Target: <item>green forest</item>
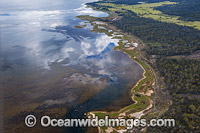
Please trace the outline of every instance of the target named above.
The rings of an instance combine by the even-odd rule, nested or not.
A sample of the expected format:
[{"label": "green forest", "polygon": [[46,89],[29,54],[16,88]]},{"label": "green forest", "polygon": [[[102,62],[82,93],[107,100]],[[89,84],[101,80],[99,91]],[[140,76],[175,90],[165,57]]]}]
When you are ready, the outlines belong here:
[{"label": "green forest", "polygon": [[200,69],[199,64],[200,66],[200,60],[188,59],[168,59],[164,58],[162,59],[157,59],[157,61],[156,63],[160,71],[161,76],[165,77],[166,89],[167,87],[170,92],[170,94],[189,94],[200,95],[199,87],[200,83]]},{"label": "green forest", "polygon": [[136,36],[142,39],[147,44],[146,51],[149,55],[188,55],[198,50],[200,50],[200,31],[186,26],[181,26],[174,24],[170,23],[166,23],[146,18],[139,17],[134,13],[130,11],[129,11],[125,13],[123,11],[123,18],[117,21],[109,22],[112,24],[123,31]]},{"label": "green forest", "polygon": [[176,15],[181,17],[181,20],[190,21],[200,21],[200,4],[199,0],[180,0],[176,2],[179,2],[179,4],[173,5],[164,5],[166,6],[157,7],[156,9],[161,11],[166,14],[172,15]]}]

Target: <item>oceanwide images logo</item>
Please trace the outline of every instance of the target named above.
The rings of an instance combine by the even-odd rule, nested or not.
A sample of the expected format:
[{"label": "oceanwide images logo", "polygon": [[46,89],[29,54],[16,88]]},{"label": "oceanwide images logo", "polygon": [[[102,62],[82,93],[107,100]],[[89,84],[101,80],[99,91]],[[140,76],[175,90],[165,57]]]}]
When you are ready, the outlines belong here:
[{"label": "oceanwide images logo", "polygon": [[[96,118],[91,118],[90,116],[86,119],[52,119],[48,116],[43,116],[40,120],[40,122],[41,126],[46,127],[124,127],[127,129],[132,129],[135,127],[150,127],[148,126],[156,127],[154,126],[162,127],[160,126],[169,127],[174,127],[175,125],[175,120],[173,119],[151,119],[148,123],[146,119],[122,119],[124,118],[116,119],[112,119],[107,116],[104,117],[104,119],[101,119],[97,116],[94,117]],[[27,127],[33,127],[35,126],[37,121],[35,116],[33,115],[28,115],[25,119],[25,123]]]}]

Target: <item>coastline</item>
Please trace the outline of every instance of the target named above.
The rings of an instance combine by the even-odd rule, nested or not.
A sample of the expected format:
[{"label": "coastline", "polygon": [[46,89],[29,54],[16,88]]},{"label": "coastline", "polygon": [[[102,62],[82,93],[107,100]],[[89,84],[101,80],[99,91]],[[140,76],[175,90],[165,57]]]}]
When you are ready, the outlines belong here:
[{"label": "coastline", "polygon": [[[143,77],[138,81],[137,82],[132,88],[130,91],[131,95],[131,99],[133,100],[133,104],[137,105],[138,103],[138,101],[134,99],[134,94],[135,96],[134,90],[140,83],[140,82],[146,78],[145,73],[146,75],[146,71],[144,67],[138,62],[131,57],[131,55],[130,55],[125,52],[121,50],[115,50],[118,51],[123,52],[125,54],[132,60],[136,63],[142,68],[144,72],[143,73]],[[113,111],[109,112],[103,111],[92,111],[87,113],[87,116],[92,116],[92,118],[95,118],[96,115],[97,117],[99,113],[105,113],[106,115],[118,113],[118,118],[123,118],[127,115],[123,114],[127,112],[130,110],[123,111],[124,109],[129,107],[131,105],[127,105],[129,106],[126,106],[122,108],[118,111]],[[148,97],[149,102],[148,106],[142,110],[141,110],[137,112],[135,112],[131,114],[129,114],[129,117],[134,118],[138,118],[139,120],[142,116],[146,115],[146,114],[151,112],[151,110],[154,105],[154,100],[153,100],[149,98]],[[110,128],[111,128],[117,132],[119,132],[123,130],[118,130],[114,128],[111,127],[108,127],[110,131]],[[98,132],[101,133],[101,127],[98,127]],[[153,91],[153,95],[155,92],[156,91]],[[144,113],[145,111],[148,113]]]},{"label": "coastline", "polygon": [[[152,108],[154,105],[155,90],[156,86],[155,86],[157,81],[156,76],[152,68],[151,68],[149,64],[144,61],[143,61],[136,56],[140,56],[141,52],[142,51],[138,50],[136,51],[140,54],[130,54],[129,51],[134,52],[136,48],[131,49],[129,50],[124,48],[124,43],[123,45],[120,41],[118,46],[115,47],[114,50],[122,52],[125,54],[132,60],[140,66],[143,70],[143,77],[134,85],[130,91],[131,95],[131,99],[132,99],[134,103],[125,107],[124,107],[118,111],[113,111],[109,112],[103,111],[92,111],[87,113],[87,116],[93,116],[91,117],[100,116],[98,117],[107,115],[116,118],[123,118],[129,116],[127,117],[136,118],[140,118],[148,113],[150,113]],[[88,16],[76,16],[80,19],[88,21],[93,27],[92,33],[93,32],[97,32],[104,33],[109,36],[110,36],[109,32],[107,31],[110,29],[114,32],[120,32],[118,35],[123,36],[123,38],[126,38],[129,42],[133,41],[127,37],[127,34],[120,31],[120,30],[116,28],[112,25],[110,26],[108,23],[102,22],[98,20],[98,22],[103,23],[101,24],[97,24],[93,22],[95,22],[97,18],[96,17]],[[140,90],[143,87],[149,87],[149,85],[148,84],[143,86],[144,83],[149,83],[145,81],[150,72],[152,77],[150,84],[151,82],[152,89],[148,89],[149,93],[148,93],[143,90],[143,92]],[[109,130],[120,132],[122,130],[115,129],[117,128],[108,127]],[[142,110],[132,111],[135,107],[136,109],[138,105],[139,106],[143,107]],[[142,41],[142,44],[138,38],[133,39],[138,41],[140,46],[139,50],[142,47],[144,47],[140,45],[144,45]],[[107,30],[98,30],[98,26],[104,27]],[[141,96],[142,97],[146,98],[145,100],[134,95],[136,95],[136,94]],[[145,101],[146,102],[144,108],[143,105],[139,102],[143,102]],[[99,133],[103,130],[99,126],[98,129]],[[107,12],[109,14],[108,19],[111,15],[111,13]],[[105,128],[102,132],[106,132]],[[94,10],[96,9],[91,7],[89,7]],[[125,113],[130,112],[132,113],[127,114]],[[146,106],[146,104],[148,100],[148,104]],[[142,83],[142,87],[141,86]]]}]

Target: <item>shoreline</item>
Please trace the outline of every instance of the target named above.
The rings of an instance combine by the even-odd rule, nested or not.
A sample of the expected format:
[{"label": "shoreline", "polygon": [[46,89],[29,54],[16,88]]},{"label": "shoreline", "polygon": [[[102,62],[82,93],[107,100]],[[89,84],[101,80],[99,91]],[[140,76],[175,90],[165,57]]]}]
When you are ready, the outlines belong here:
[{"label": "shoreline", "polygon": [[[134,97],[134,93],[133,91],[135,87],[137,87],[140,82],[146,78],[145,74],[146,72],[146,71],[143,66],[132,58],[131,55],[130,55],[125,52],[121,50],[115,50],[121,52],[125,54],[133,61],[139,65],[143,70],[143,77],[137,81],[135,85],[134,85],[130,91],[131,95],[131,99],[132,99],[134,103],[133,104],[137,105],[138,103],[139,102],[135,100]],[[150,104],[144,109],[140,111],[132,113],[131,115],[133,119],[133,117],[141,119],[140,118],[143,116],[147,114],[148,113],[144,113],[146,110],[149,114],[151,111],[150,111],[154,105],[154,101],[149,98],[148,99]],[[127,105],[129,106],[126,106],[122,108],[118,111],[111,111],[111,112],[96,110],[98,111],[92,111],[87,113],[87,116],[92,116],[93,119],[96,115],[94,114],[99,113],[104,113],[108,115],[109,114],[115,113],[119,113],[118,117],[119,119],[120,114],[125,113],[128,111],[130,110],[128,110],[124,112],[123,111],[123,109],[128,107],[131,105]],[[108,127],[106,128],[111,128],[114,132],[114,129],[117,133],[119,131],[120,133],[120,130],[118,130],[112,127]],[[101,127],[97,127],[98,131],[98,133],[101,133]],[[153,95],[155,92],[156,91],[153,91]]]},{"label": "shoreline", "polygon": [[[111,112],[103,111],[93,111],[87,112],[87,116],[93,116],[91,117],[106,115],[114,117],[121,118],[128,116],[132,118],[134,117],[138,118],[139,117],[140,118],[148,113],[150,113],[153,106],[155,106],[154,100],[155,94],[156,84],[157,80],[155,76],[156,76],[153,70],[147,62],[137,58],[137,56],[142,57],[140,49],[144,46],[143,41],[136,37],[131,37],[125,33],[122,32],[114,26],[107,23],[96,20],[99,17],[94,17],[86,15],[82,16],[76,16],[80,19],[88,21],[93,27],[94,28],[90,31],[93,32],[97,32],[104,33],[108,36],[112,36],[114,40],[116,36],[115,36],[108,31],[111,30],[119,34],[116,34],[122,36],[122,38],[116,38],[120,41],[118,42],[119,46],[115,46],[113,50],[115,50],[121,52],[125,54],[133,61],[139,65],[143,70],[143,77],[138,81],[134,85],[130,91],[131,95],[131,99],[132,99],[134,103],[129,105],[122,108],[118,111],[109,111]],[[135,47],[127,49],[124,48],[124,44],[121,42],[125,37],[128,42],[133,42],[133,40],[139,43],[139,48]],[[112,127],[105,127],[107,128],[111,128],[110,130],[120,132],[121,131],[117,129]],[[151,90],[148,88],[146,93],[144,89],[143,91],[139,90],[145,88],[152,86]],[[98,29],[98,25],[105,28],[105,30],[101,31]],[[135,111],[131,111],[138,107],[137,106],[141,107],[142,109]],[[151,75],[150,80],[149,82],[147,79],[147,74],[149,77],[149,73]],[[98,132],[100,133],[102,130],[102,128],[98,126]],[[107,18],[111,17],[111,12],[105,12],[109,14]],[[137,94],[144,98],[139,98],[135,96]],[[87,7],[91,8],[95,11],[95,8],[88,6]],[[96,24],[95,21],[97,22],[97,21],[101,23],[102,24]],[[130,51],[134,53],[133,55],[132,55],[128,52]],[[142,102],[144,102],[145,106],[143,108]],[[132,113],[127,114],[125,113],[130,112]],[[104,133],[107,130],[103,130]],[[134,50],[137,48],[137,51]],[[150,82],[150,85],[147,84]],[[133,52],[137,52],[137,54],[135,53]],[[142,83],[142,88],[141,86]],[[147,105],[145,104],[148,103]]]},{"label": "shoreline", "polygon": [[[138,86],[139,83],[147,77],[145,75],[146,71],[143,66],[133,59],[132,58],[130,55],[122,51],[118,50],[115,51],[119,51],[127,55],[130,59],[136,63],[142,68],[144,72],[143,73],[143,77],[140,79],[135,83],[130,91],[132,95],[131,94],[131,98],[135,103],[133,104],[137,104],[137,100],[136,102],[133,97],[134,95],[133,96],[134,92],[133,94],[132,91],[136,86]],[[106,111],[99,111],[101,110],[97,111],[93,111],[87,113],[94,113],[99,112],[106,113],[110,113],[121,112],[122,109],[129,106],[129,105],[124,107],[118,111],[110,111],[112,112]]]}]

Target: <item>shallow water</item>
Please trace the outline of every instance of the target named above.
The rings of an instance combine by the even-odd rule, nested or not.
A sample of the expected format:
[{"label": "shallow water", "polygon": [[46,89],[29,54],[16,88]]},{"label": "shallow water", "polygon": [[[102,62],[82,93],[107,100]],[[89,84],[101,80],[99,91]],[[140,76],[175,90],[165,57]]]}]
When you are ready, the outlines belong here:
[{"label": "shallow water", "polygon": [[[134,62],[126,55],[118,51],[112,50],[118,43],[118,39],[113,39],[104,34],[89,32],[92,28],[90,24],[77,18],[76,15],[89,15],[101,17],[107,16],[106,13],[95,11],[89,8],[85,8],[84,3],[93,0],[84,0],[66,1],[62,0],[54,1],[38,0],[30,1],[17,2],[17,0],[12,0],[12,2],[1,1],[0,4],[1,54],[0,58],[1,62],[2,87],[1,99],[4,99],[4,112],[8,113],[5,117],[19,115],[20,109],[26,110],[26,107],[31,104],[37,105],[36,110],[41,108],[50,109],[48,108],[66,107],[69,112],[66,116],[73,118],[82,117],[83,113],[95,110],[117,110],[124,106],[128,105],[132,102],[130,98],[130,89],[142,76],[143,71],[138,64]],[[87,24],[87,26],[81,29],[73,27],[82,24]],[[8,110],[10,109],[16,110],[14,114]]]}]

